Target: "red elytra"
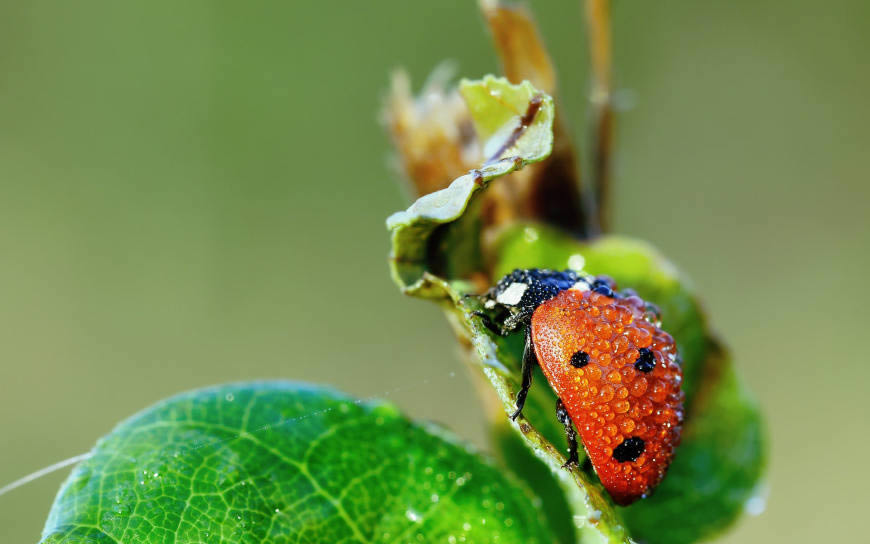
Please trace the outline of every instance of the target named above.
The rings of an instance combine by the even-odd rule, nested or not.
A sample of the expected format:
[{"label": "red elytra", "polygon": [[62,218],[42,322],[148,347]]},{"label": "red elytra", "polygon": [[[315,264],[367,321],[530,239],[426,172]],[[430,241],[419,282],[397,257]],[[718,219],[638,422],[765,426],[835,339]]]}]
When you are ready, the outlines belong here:
[{"label": "red elytra", "polygon": [[588,456],[602,483],[617,504],[626,505],[647,495],[663,478],[679,443],[683,414],[683,394],[680,388],[682,375],[673,338],[645,318],[645,303],[637,296],[611,297],[592,290],[566,289],[538,305],[531,316],[531,338],[537,360],[550,385],[561,399],[584,445]]}]

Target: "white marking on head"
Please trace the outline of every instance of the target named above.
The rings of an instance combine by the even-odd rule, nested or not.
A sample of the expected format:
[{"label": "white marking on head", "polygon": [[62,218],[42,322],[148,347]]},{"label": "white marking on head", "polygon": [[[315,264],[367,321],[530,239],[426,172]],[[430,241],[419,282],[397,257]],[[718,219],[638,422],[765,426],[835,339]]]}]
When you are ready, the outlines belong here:
[{"label": "white marking on head", "polygon": [[587,291],[591,288],[589,284],[585,279],[581,279],[569,288],[570,290],[583,291]]},{"label": "white marking on head", "polygon": [[528,288],[528,284],[518,282],[514,282],[496,297],[496,301],[501,304],[508,305],[515,305],[519,303],[522,297]]},{"label": "white marking on head", "polygon": [[488,309],[491,309],[495,307],[496,303],[496,301],[491,299],[490,300],[486,300],[485,304],[484,302],[484,307]]}]

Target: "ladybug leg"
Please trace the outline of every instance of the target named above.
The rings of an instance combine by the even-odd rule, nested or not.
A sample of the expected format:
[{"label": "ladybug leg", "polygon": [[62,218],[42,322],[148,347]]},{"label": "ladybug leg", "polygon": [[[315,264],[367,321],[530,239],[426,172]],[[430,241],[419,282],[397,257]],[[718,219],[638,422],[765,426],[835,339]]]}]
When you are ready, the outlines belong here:
[{"label": "ladybug leg", "polygon": [[[529,311],[519,311],[507,317],[504,321],[503,329],[507,331],[511,332],[524,325],[529,325],[532,314],[533,313]],[[527,330],[527,346],[530,342],[530,337]]]},{"label": "ladybug leg", "polygon": [[521,414],[531,385],[534,366],[538,363],[537,362],[531,337],[531,326],[526,328],[522,367],[522,383],[516,399],[516,411],[510,416],[513,421]]},{"label": "ladybug leg", "polygon": [[569,456],[567,461],[561,468],[567,468],[579,465],[578,450],[576,432],[569,415],[560,397],[556,405],[556,411],[557,417],[564,427],[568,444],[568,452]]},{"label": "ladybug leg", "polygon": [[512,331],[508,331],[494,322],[492,318],[487,314],[481,311],[476,311],[471,314],[481,318],[482,323],[493,333],[499,336],[507,336]]}]

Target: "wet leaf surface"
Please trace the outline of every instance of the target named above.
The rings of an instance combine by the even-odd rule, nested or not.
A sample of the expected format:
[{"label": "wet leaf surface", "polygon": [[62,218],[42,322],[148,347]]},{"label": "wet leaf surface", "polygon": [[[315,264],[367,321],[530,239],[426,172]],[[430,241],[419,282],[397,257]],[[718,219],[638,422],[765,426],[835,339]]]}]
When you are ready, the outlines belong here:
[{"label": "wet leaf surface", "polygon": [[454,542],[550,543],[554,541],[529,492],[437,428],[413,424],[400,415],[392,405],[357,401],[328,389],[284,382],[259,382],[216,387],[183,394],[160,403],[124,422],[97,444],[91,458],[78,466],[63,486],[53,506],[41,542],[45,544],[100,543],[284,543],[297,542],[382,543],[419,541]]}]

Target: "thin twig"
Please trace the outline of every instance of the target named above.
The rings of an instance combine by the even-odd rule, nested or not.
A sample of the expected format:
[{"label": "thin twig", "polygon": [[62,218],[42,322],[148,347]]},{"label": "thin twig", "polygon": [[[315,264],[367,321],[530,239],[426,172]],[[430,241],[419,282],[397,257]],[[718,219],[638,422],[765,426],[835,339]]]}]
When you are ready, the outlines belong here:
[{"label": "thin twig", "polygon": [[93,455],[92,451],[84,454],[77,455],[50,465],[25,476],[0,488],[0,496],[46,475],[89,458]]},{"label": "thin twig", "polygon": [[611,156],[613,135],[612,82],[611,21],[609,0],[584,0],[587,24],[592,81],[590,93],[592,130],[591,147],[592,151],[591,174],[595,197],[595,213],[599,230],[606,231],[610,222],[609,200],[610,196]]}]

